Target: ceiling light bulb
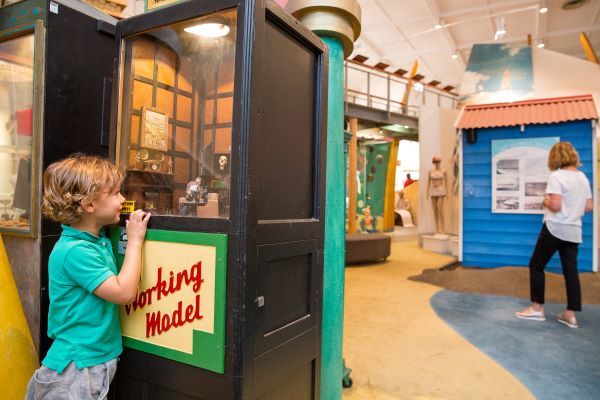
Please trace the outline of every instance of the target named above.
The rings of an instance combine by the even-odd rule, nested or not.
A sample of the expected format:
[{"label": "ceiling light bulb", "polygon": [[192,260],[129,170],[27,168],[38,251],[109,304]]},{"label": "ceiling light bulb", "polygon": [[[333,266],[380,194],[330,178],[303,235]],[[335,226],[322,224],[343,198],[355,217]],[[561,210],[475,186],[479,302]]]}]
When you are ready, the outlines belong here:
[{"label": "ceiling light bulb", "polygon": [[184,31],[198,36],[213,38],[222,37],[228,34],[230,30],[229,26],[219,23],[202,23],[197,25],[185,28],[184,27]]},{"label": "ceiling light bulb", "polygon": [[434,26],[435,29],[438,30],[442,28],[442,23],[441,18],[437,18]]},{"label": "ceiling light bulb", "polygon": [[542,42],[539,42],[537,45],[538,48],[544,48],[545,46],[546,45]]},{"label": "ceiling light bulb", "polygon": [[549,10],[549,8],[547,6],[546,1],[544,1],[540,4],[539,9],[539,13],[543,14],[548,12]]}]

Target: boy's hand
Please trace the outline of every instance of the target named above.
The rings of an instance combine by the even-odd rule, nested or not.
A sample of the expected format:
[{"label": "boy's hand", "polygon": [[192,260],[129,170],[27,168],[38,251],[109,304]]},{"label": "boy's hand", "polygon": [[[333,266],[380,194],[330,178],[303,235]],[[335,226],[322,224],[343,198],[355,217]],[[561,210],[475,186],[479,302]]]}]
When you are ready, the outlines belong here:
[{"label": "boy's hand", "polygon": [[130,214],[129,220],[126,220],[126,230],[128,238],[128,243],[134,242],[141,243],[144,241],[147,228],[147,224],[149,219],[150,219],[151,213],[141,210],[137,210]]}]

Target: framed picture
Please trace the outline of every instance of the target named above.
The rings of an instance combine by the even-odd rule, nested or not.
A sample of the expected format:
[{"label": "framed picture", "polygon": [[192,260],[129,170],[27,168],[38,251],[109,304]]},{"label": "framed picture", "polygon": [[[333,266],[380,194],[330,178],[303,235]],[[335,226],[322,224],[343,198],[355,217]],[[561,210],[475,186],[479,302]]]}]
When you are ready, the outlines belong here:
[{"label": "framed picture", "polygon": [[148,106],[142,106],[141,127],[141,141],[140,146],[146,148],[163,151],[168,151],[168,117],[167,113]]}]

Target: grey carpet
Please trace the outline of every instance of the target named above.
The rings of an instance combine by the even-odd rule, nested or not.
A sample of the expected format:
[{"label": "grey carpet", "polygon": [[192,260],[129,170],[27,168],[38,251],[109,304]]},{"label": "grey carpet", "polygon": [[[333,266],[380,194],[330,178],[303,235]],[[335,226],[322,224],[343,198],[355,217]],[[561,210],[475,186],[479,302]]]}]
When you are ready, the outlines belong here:
[{"label": "grey carpet", "polygon": [[436,313],[455,330],[470,342],[492,358],[516,377],[540,400],[568,399],[573,400],[600,399],[600,305],[584,305],[584,312],[578,313],[579,329],[571,329],[555,321],[555,315],[565,309],[564,305],[549,303],[545,307],[547,321],[543,322],[525,321],[513,317],[514,312],[528,305],[528,301],[512,297],[475,295],[444,290],[434,295],[431,300],[431,304]]}]

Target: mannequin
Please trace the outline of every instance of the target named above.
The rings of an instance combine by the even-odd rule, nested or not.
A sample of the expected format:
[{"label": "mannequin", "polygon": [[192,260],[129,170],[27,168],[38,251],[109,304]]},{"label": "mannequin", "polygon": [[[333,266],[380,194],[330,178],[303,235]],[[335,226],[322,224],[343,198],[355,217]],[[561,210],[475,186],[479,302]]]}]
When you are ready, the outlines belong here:
[{"label": "mannequin", "polygon": [[432,157],[433,168],[428,172],[427,198],[431,200],[436,228],[436,235],[443,235],[443,226],[444,216],[443,209],[444,201],[448,191],[447,188],[447,178],[446,171],[441,166],[441,158],[437,156]]}]

